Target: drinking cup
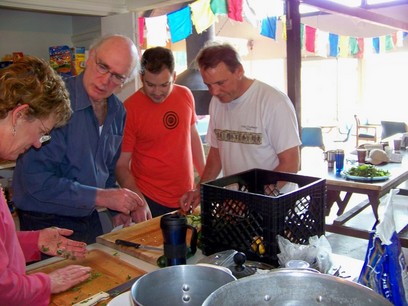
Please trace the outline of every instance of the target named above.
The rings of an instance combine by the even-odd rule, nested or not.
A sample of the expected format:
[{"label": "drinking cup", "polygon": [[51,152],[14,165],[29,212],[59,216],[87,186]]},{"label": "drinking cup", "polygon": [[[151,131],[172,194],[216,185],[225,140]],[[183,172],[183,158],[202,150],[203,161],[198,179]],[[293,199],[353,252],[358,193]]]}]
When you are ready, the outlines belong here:
[{"label": "drinking cup", "polygon": [[327,152],[327,158],[328,168],[330,169],[334,168],[334,164],[336,159],[335,157],[336,155],[336,151],[332,150],[328,151]]},{"label": "drinking cup", "polygon": [[173,213],[171,214],[167,214],[161,217],[160,224],[162,232],[163,238],[164,254],[167,260],[167,266],[179,265],[186,264],[187,253],[186,234],[188,229],[192,230],[190,245],[191,252],[193,255],[196,251],[197,241],[197,230],[192,226],[187,224],[187,220],[185,216],[177,213]]},{"label": "drinking cup", "polygon": [[358,164],[359,163],[365,163],[367,155],[367,150],[365,149],[357,149]]},{"label": "drinking cup", "polygon": [[337,150],[336,153],[335,157],[336,165],[336,173],[339,174],[340,174],[344,167],[344,156],[345,158],[344,151],[342,150]]},{"label": "drinking cup", "polygon": [[394,151],[400,151],[401,149],[401,139],[395,139],[393,140],[394,146]]}]

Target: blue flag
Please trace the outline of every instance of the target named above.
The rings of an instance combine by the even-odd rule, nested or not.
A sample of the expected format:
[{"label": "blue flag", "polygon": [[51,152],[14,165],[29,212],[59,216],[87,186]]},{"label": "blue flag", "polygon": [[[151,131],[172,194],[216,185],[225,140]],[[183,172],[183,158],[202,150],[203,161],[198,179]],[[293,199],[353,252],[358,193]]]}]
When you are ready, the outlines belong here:
[{"label": "blue flag", "polygon": [[186,7],[171,13],[167,15],[168,22],[171,38],[172,43],[177,42],[186,38],[192,34],[192,26],[190,6],[186,6]]},{"label": "blue flag", "polygon": [[269,37],[273,39],[276,39],[276,31],[277,17],[267,17],[267,18],[262,20],[262,25],[260,34],[264,36]]}]

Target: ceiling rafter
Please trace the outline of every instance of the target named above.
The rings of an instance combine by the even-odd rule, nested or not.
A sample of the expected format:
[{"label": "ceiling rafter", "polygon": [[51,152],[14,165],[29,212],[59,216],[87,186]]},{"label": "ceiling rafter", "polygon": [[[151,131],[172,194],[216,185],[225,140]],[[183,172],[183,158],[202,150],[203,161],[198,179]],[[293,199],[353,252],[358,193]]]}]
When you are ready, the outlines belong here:
[{"label": "ceiling rafter", "polygon": [[316,7],[323,11],[330,13],[344,15],[361,19],[367,21],[371,23],[380,25],[408,32],[408,23],[391,17],[379,14],[369,10],[358,7],[350,7],[335,3],[330,1],[324,0],[299,0],[299,2],[305,4]]}]

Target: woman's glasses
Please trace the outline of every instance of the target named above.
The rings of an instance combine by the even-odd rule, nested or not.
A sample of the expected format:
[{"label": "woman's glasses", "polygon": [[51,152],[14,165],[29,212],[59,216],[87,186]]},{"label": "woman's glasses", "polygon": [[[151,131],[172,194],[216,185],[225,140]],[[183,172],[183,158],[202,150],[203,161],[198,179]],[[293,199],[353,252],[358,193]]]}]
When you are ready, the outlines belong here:
[{"label": "woman's glasses", "polygon": [[37,119],[40,121],[43,128],[43,135],[39,137],[41,138],[39,140],[42,145],[45,142],[49,141],[51,138],[51,136],[49,134],[49,130],[46,128],[41,119]]}]

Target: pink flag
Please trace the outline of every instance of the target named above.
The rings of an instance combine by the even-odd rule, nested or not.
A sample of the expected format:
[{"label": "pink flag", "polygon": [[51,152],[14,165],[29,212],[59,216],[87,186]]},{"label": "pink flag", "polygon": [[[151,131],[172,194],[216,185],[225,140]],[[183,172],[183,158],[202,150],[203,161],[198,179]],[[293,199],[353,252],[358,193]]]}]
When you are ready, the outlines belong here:
[{"label": "pink flag", "polygon": [[309,26],[305,26],[305,42],[306,50],[313,53],[315,52],[315,45],[316,29]]},{"label": "pink flag", "polygon": [[242,22],[243,20],[243,1],[241,0],[229,0],[227,1],[228,5],[228,18],[232,19],[236,21]]},{"label": "pink flag", "polygon": [[359,58],[363,58],[364,52],[364,38],[357,38],[358,51],[357,56]]},{"label": "pink flag", "polygon": [[145,18],[143,17],[139,17],[138,20],[138,39],[139,45],[143,45],[144,41],[144,32]]}]

